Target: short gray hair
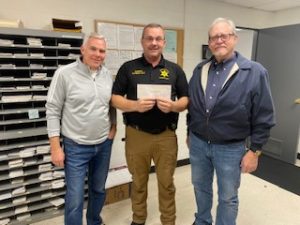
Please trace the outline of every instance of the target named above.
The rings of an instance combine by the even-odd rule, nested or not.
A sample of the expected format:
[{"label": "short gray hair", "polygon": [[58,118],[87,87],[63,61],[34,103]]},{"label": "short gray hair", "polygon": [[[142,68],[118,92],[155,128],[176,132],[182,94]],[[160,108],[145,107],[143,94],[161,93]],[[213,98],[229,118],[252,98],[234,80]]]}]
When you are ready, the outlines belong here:
[{"label": "short gray hair", "polygon": [[143,29],[142,36],[142,38],[144,38],[145,30],[149,28],[159,28],[163,30],[165,36],[165,34],[164,27],[162,25],[155,23],[149,23],[151,24],[147,24]]},{"label": "short gray hair", "polygon": [[208,35],[210,35],[210,32],[215,25],[222,22],[225,23],[227,23],[231,29],[233,34],[236,36],[237,35],[235,23],[231,20],[227,18],[218,17],[220,18],[216,18],[211,24],[208,31]]},{"label": "short gray hair", "polygon": [[104,36],[99,34],[95,32],[91,32],[90,34],[85,36],[84,40],[82,45],[85,45],[89,39],[94,38],[101,40],[104,40],[102,41],[106,42],[106,40]]}]

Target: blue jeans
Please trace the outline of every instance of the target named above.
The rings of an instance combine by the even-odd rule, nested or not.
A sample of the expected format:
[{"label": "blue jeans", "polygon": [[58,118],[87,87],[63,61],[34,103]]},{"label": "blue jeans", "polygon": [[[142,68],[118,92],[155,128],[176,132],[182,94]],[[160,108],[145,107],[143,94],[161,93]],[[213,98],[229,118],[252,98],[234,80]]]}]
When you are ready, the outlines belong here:
[{"label": "blue jeans", "polygon": [[189,141],[190,139],[190,160],[192,172],[192,181],[194,188],[197,206],[197,213],[195,213],[195,225],[207,225],[212,224],[213,219],[211,213],[213,194],[212,186],[213,182],[214,171],[216,171],[218,191],[218,202],[216,220],[216,225],[236,225],[236,221],[238,210],[238,189],[240,185],[241,170],[240,165],[242,158],[244,155],[246,150],[244,141],[230,144],[210,144],[197,137],[190,131]]},{"label": "blue jeans", "polygon": [[87,225],[99,225],[103,222],[100,214],[104,204],[106,195],[105,192],[105,184],[109,168],[110,158],[111,154],[112,140],[108,139],[102,143],[95,145],[80,145],[68,138],[64,137],[63,141],[65,156],[65,174],[66,184],[65,207],[65,225],[82,225],[82,220],[84,197],[85,176],[88,175],[88,202],[86,218],[87,220]]}]

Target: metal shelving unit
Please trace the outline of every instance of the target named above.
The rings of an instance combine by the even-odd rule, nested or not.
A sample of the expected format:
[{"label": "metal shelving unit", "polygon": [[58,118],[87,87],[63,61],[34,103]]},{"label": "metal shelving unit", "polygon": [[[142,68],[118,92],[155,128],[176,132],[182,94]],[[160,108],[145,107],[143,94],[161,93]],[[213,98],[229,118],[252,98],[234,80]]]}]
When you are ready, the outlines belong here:
[{"label": "metal shelving unit", "polygon": [[0,222],[15,225],[28,224],[58,215],[63,212],[63,205],[62,200],[65,194],[64,185],[54,186],[55,182],[64,182],[64,175],[54,175],[56,171],[62,171],[62,169],[52,167],[50,160],[50,148],[46,131],[45,104],[48,89],[55,70],[60,66],[73,62],[80,54],[80,48],[84,34],[76,33],[54,32],[41,30],[6,28],[0,28],[0,210]]}]

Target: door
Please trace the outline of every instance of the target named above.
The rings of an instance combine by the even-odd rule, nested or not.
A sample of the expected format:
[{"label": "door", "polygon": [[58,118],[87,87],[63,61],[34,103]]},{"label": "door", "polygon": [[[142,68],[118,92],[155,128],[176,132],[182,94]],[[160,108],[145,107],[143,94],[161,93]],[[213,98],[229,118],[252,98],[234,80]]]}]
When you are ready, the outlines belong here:
[{"label": "door", "polygon": [[300,46],[299,42],[300,38],[300,25],[290,25],[281,27],[264,29],[259,31],[256,60],[262,64],[268,71],[270,75],[270,83],[276,111],[276,126],[271,129],[271,136],[267,144],[264,148],[265,152],[269,155],[279,159],[293,164],[295,163],[298,150],[300,115],[300,104],[296,103],[298,98],[300,98]]}]

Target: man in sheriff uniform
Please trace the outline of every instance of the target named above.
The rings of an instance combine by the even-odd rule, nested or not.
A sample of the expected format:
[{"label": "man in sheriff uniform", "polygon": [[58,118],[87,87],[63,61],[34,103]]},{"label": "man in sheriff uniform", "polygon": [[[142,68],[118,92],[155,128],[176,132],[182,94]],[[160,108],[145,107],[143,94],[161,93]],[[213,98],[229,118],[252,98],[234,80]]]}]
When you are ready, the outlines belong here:
[{"label": "man in sheriff uniform", "polygon": [[[188,102],[188,84],[183,70],[176,64],[164,59],[162,53],[166,43],[165,38],[164,30],[160,24],[150,24],[144,27],[141,42],[144,52],[143,56],[137,59],[124,63],[119,70],[113,88],[112,103],[116,107],[124,112],[124,119],[126,126],[126,143],[125,147],[127,164],[133,179],[131,196],[133,215],[133,220],[131,225],[144,225],[147,217],[147,186],[149,173],[151,166],[151,161],[153,160],[158,181],[160,218],[163,225],[175,225],[176,214],[175,203],[175,189],[173,178],[177,160],[177,138],[175,132],[178,120],[178,113],[186,109]],[[155,86],[159,84],[161,89],[169,88],[171,93],[169,98],[165,97],[155,97],[155,93],[151,96],[138,98],[138,89],[144,84]]]}]

